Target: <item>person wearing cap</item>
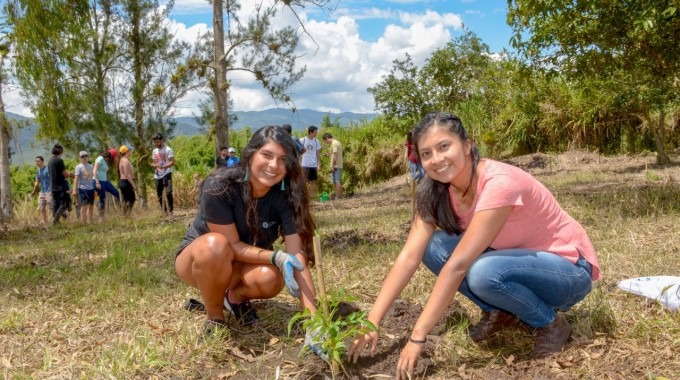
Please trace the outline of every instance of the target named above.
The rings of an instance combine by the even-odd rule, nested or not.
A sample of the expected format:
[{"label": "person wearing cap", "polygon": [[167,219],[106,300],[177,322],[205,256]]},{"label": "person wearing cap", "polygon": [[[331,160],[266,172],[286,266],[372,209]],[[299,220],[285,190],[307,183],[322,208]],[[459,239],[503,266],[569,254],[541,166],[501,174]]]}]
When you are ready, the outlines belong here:
[{"label": "person wearing cap", "polygon": [[240,161],[238,157],[236,155],[236,151],[234,147],[230,147],[228,150],[229,157],[227,160],[227,164],[226,162],[227,167],[231,167],[239,163]]},{"label": "person wearing cap", "polygon": [[118,175],[119,179],[118,186],[122,194],[123,202],[123,214],[128,216],[136,200],[136,188],[134,180],[134,170],[132,165],[129,160],[132,153],[132,148],[123,144],[119,149],[120,156],[118,166]]},{"label": "person wearing cap", "polygon": [[80,151],[79,154],[80,163],[76,166],[74,174],[75,176],[72,193],[76,198],[80,205],[81,219],[85,224],[90,224],[92,221],[93,208],[94,202],[94,168],[89,162],[89,153],[86,151]]},{"label": "person wearing cap", "polygon": [[[173,218],[173,211],[174,205],[172,189],[172,168],[175,164],[174,152],[170,147],[165,144],[161,133],[157,133],[153,135],[152,140],[155,146],[152,153],[153,162],[151,165],[155,170],[154,177],[158,199],[162,209],[164,210],[166,218],[170,219]],[[163,193],[165,192],[167,200],[167,205],[163,201]]]},{"label": "person wearing cap", "polygon": [[220,154],[216,159],[215,165],[216,169],[227,167],[227,161],[229,157],[228,150],[226,146],[222,146],[220,149]]},{"label": "person wearing cap", "polygon": [[95,188],[99,197],[99,206],[100,220],[103,219],[106,201],[106,192],[110,193],[114,198],[117,205],[120,205],[120,196],[118,191],[109,180],[108,175],[109,166],[113,164],[117,154],[115,148],[113,148],[104,151],[95,161],[94,168],[93,167],[94,172]]}]

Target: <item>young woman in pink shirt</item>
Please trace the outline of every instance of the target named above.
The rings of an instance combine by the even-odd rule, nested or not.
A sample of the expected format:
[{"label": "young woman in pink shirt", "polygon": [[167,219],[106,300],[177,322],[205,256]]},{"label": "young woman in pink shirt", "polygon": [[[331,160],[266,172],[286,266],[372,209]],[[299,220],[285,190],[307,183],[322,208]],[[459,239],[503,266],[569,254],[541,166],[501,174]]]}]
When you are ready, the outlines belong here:
[{"label": "young woman in pink shirt", "polygon": [[[378,327],[388,309],[408,283],[422,261],[438,278],[422,313],[415,325],[397,363],[397,379],[406,379],[411,376],[428,334],[440,319],[458,291],[481,308],[482,318],[470,331],[470,338],[477,343],[504,329],[522,323],[537,329],[532,358],[542,358],[561,351],[572,329],[559,311],[567,310],[590,293],[592,281],[601,277],[596,253],[583,227],[565,212],[546,188],[529,174],[513,166],[488,159],[480,159],[480,153],[470,140],[459,118],[447,113],[430,113],[413,130],[414,144],[426,174],[417,187],[417,211],[406,242],[387,277],[367,318]],[[350,350],[350,357],[355,361],[366,347],[374,354],[379,333],[373,332],[356,338]]]}]

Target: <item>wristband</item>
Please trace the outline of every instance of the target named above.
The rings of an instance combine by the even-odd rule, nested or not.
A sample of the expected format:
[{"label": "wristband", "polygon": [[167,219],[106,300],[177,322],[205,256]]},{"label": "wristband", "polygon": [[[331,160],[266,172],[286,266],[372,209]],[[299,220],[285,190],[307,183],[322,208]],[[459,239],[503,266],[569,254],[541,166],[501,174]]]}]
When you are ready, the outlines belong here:
[{"label": "wristband", "polygon": [[276,266],[275,261],[275,259],[277,255],[278,251],[273,251],[272,255],[270,257],[270,261],[271,265]]},{"label": "wristband", "polygon": [[427,342],[427,338],[426,338],[422,340],[418,340],[414,339],[411,337],[409,337],[409,341],[412,343],[419,344],[425,344]]}]

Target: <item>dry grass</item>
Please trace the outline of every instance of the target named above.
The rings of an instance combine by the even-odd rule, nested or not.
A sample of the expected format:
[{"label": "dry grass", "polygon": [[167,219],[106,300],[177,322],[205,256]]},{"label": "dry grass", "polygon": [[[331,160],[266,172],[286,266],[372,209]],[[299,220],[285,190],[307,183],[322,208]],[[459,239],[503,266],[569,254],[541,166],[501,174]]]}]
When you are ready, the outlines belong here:
[{"label": "dry grass", "polygon": [[[194,211],[178,211],[176,223],[159,223],[160,213],[138,211],[132,221],[112,217],[107,223],[84,226],[74,224],[43,230],[26,222],[37,219],[37,211],[26,208],[19,223],[0,235],[0,379],[126,378],[274,378],[278,366],[282,378],[304,378],[306,362],[294,359],[300,347],[299,336],[287,337],[284,326],[295,311],[295,302],[287,293],[260,305],[262,324],[257,330],[244,334],[238,331],[200,344],[196,343],[203,316],[182,311],[181,304],[198,293],[182,284],[174,273],[172,253]],[[607,158],[578,151],[560,156],[535,156],[519,158],[516,163],[526,167],[553,190],[566,210],[583,223],[598,250],[605,277],[592,293],[567,315],[575,330],[566,351],[554,359],[536,362],[528,361],[532,338],[523,332],[506,332],[484,346],[471,343],[466,334],[467,323],[478,319],[478,312],[464,297],[457,297],[461,311],[449,317],[447,329],[434,352],[435,371],[429,378],[498,379],[550,378],[567,379],[680,379],[680,312],[670,312],[654,302],[618,291],[615,285],[621,279],[647,275],[680,275],[680,166],[657,168],[653,157]],[[369,308],[406,236],[411,208],[405,177],[399,177],[379,186],[360,190],[353,198],[314,204],[325,256],[324,265],[328,287],[342,287],[360,299],[360,305]],[[436,278],[422,268],[401,296],[412,302],[424,304]]]}]

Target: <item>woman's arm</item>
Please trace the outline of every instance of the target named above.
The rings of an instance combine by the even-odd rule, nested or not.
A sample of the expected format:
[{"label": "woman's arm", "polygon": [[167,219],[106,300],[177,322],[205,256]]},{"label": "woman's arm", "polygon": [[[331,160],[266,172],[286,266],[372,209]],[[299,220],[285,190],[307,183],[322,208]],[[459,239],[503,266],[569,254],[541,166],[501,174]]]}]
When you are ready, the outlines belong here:
[{"label": "woman's arm", "polygon": [[442,269],[424,309],[413,328],[409,341],[402,351],[397,367],[397,379],[407,379],[413,372],[418,357],[423,348],[423,344],[413,341],[424,341],[436,323],[440,320],[446,309],[453,299],[471,264],[478,257],[489,247],[507,220],[513,206],[504,207],[476,212],[473,217],[468,228],[448,261]]},{"label": "woman's arm", "polygon": [[251,245],[246,244],[240,240],[235,224],[221,225],[210,223],[206,223],[211,232],[215,232],[223,234],[227,239],[233,250],[235,255],[234,260],[245,263],[256,264],[267,264],[271,265],[270,258],[273,252],[273,251],[264,249]]},{"label": "woman's arm", "polygon": [[424,339],[441,317],[448,306],[452,301],[471,264],[489,247],[498,234],[508,218],[513,206],[504,207],[482,211],[475,213],[468,228],[454,251],[450,260],[444,265],[426,305],[413,330],[412,338],[418,340]]},{"label": "woman's arm", "polygon": [[294,275],[295,279],[300,289],[300,295],[299,299],[302,311],[306,308],[313,314],[317,311],[316,302],[316,296],[315,289],[311,273],[308,264],[307,256],[302,252],[302,242],[300,236],[297,234],[293,234],[284,236],[285,241],[286,251],[295,255],[300,262],[304,265],[304,269],[300,271],[295,270]]},{"label": "woman's arm", "polygon": [[[420,264],[425,250],[434,230],[433,226],[426,223],[416,214],[406,242],[384,282],[376,300],[368,315],[368,320],[378,327],[391,305],[408,283]],[[371,356],[375,355],[378,338],[378,333],[374,331],[356,337],[352,344],[348,353],[350,360],[355,363],[365,348],[370,346],[370,352]]]},{"label": "woman's arm", "polygon": [[80,177],[79,175],[75,175],[74,178],[74,182],[72,192],[73,196],[74,195],[78,194],[79,178]]},{"label": "woman's arm", "polygon": [[99,180],[98,177],[98,173],[97,173],[100,166],[100,163],[95,161],[95,163],[93,169],[93,177],[95,181],[96,186],[100,186]]},{"label": "woman's arm", "polygon": [[406,286],[421,263],[424,251],[434,231],[433,227],[425,222],[417,215],[412,224],[411,229],[405,244],[386,278],[376,299],[368,315],[368,319],[377,326],[378,326],[394,301]]}]

